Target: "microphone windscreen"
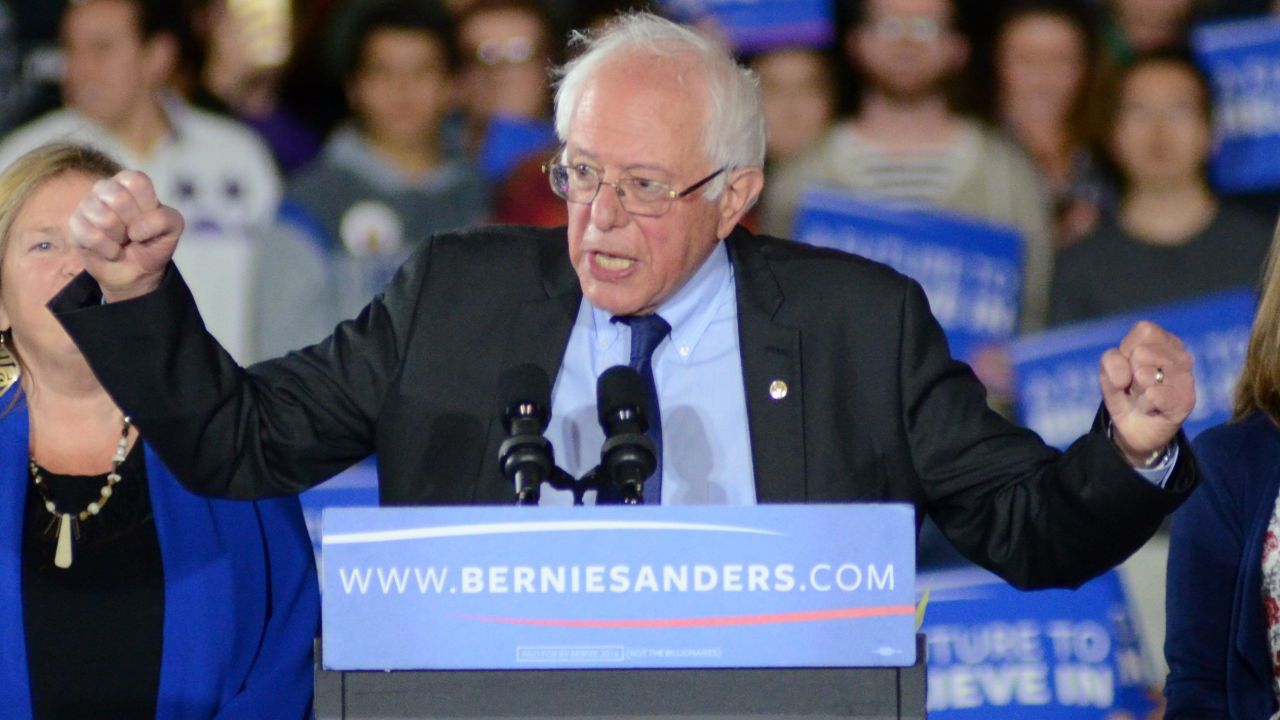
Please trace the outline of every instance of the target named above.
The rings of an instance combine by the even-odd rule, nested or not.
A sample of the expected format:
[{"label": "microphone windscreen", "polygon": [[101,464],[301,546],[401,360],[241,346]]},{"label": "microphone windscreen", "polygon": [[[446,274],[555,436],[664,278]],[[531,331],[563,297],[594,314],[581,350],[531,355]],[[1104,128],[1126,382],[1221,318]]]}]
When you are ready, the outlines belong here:
[{"label": "microphone windscreen", "polygon": [[535,405],[543,412],[548,412],[551,401],[551,385],[548,375],[540,366],[530,363],[526,363],[505,369],[499,378],[499,391],[500,411],[504,417],[509,417],[513,408],[526,404]]},{"label": "microphone windscreen", "polygon": [[644,384],[638,372],[629,366],[619,365],[608,369],[599,377],[597,387],[597,406],[599,422],[604,427],[608,428],[617,412],[622,409],[638,410],[642,417],[645,413],[645,399]]}]

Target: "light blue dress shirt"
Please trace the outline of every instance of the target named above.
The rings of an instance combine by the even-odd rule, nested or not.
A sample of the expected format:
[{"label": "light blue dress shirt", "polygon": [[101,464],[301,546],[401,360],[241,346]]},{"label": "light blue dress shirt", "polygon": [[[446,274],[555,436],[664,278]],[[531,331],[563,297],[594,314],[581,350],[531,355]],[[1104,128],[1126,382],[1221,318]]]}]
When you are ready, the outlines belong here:
[{"label": "light blue dress shirt", "polygon": [[[663,505],[751,505],[756,499],[739,339],[734,275],[726,247],[722,242],[682,288],[659,307],[658,312],[672,327],[671,334],[656,347],[652,362],[661,410],[664,443],[662,498]],[[611,322],[612,315],[593,306],[583,297],[552,392],[552,417],[545,435],[553,444],[557,465],[578,478],[599,464],[604,435],[596,416],[596,379],[610,367],[629,363],[631,331],[625,324]],[[541,505],[571,505],[572,494],[542,485]],[[588,492],[584,502],[593,504],[595,492]]]},{"label": "light blue dress shirt", "polygon": [[[652,361],[661,410],[664,443],[662,498],[663,505],[749,505],[757,502],[739,341],[734,273],[727,247],[722,242],[682,288],[659,307],[658,312],[672,327],[671,335],[656,347]],[[583,297],[552,392],[552,417],[545,434],[554,447],[556,464],[578,479],[599,464],[604,435],[596,417],[596,379],[609,367],[629,364],[631,332],[627,324],[611,322],[612,315],[593,306]],[[1163,487],[1178,459],[1176,442],[1158,467],[1137,472],[1150,482]],[[540,505],[571,505],[573,494],[542,485]],[[593,505],[596,493],[588,491],[583,502]]]}]

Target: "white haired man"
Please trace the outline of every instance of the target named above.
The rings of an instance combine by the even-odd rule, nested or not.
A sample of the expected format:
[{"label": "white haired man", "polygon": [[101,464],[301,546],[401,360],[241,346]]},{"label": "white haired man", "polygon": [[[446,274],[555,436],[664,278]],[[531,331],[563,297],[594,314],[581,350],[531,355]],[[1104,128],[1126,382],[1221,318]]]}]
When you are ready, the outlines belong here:
[{"label": "white haired man", "polygon": [[[183,480],[203,493],[245,497],[305,490],[371,452],[378,452],[382,501],[389,504],[503,503],[513,496],[496,460],[503,435],[496,390],[502,369],[531,361],[555,378],[549,435],[566,470],[576,476],[595,463],[603,436],[595,422],[594,387],[602,369],[629,361],[634,337],[656,337],[650,364],[662,428],[657,500],[665,504],[892,500],[910,502],[931,515],[964,553],[1020,586],[1072,585],[1114,565],[1141,544],[1196,483],[1197,470],[1178,428],[1195,401],[1190,359],[1174,336],[1144,322],[1102,360],[1100,377],[1107,403],[1098,426],[1063,455],[987,410],[981,384],[949,352],[918,285],[885,267],[850,256],[751,234],[737,224],[763,188],[764,134],[756,83],[721,46],[666,20],[643,14],[622,17],[566,68],[557,95],[557,128],[565,147],[548,169],[555,189],[569,204],[568,230],[489,228],[435,236],[362,313],[317,346],[241,371],[200,327],[198,313],[170,259],[182,219],[155,201],[145,177],[130,173],[99,185],[77,210],[71,229],[89,268],[52,305],[101,378]],[[543,502],[563,501],[562,494],[546,491]]]}]

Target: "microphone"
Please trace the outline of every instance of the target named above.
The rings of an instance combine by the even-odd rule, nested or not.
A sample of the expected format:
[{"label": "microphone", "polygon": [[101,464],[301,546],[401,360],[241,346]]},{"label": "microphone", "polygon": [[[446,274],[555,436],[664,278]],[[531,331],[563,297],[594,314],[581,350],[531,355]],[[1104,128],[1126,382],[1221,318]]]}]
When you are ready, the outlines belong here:
[{"label": "microphone", "polygon": [[506,478],[514,484],[516,504],[521,505],[534,505],[539,502],[541,482],[552,478],[555,470],[552,445],[543,435],[550,418],[551,385],[546,372],[539,365],[523,364],[506,369],[499,378],[499,396],[504,428],[507,435],[499,450],[500,466]]},{"label": "microphone", "polygon": [[607,438],[601,449],[601,467],[621,491],[624,504],[643,504],[643,484],[653,473],[656,467],[656,448],[646,433],[648,426],[644,384],[638,372],[631,367],[619,365],[606,370],[598,379],[597,392],[598,418]]}]

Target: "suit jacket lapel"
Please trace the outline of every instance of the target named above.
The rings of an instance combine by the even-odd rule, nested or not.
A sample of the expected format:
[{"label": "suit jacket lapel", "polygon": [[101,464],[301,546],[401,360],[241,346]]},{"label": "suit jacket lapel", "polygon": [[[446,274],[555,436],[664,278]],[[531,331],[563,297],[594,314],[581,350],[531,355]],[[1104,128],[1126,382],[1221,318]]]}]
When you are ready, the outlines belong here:
[{"label": "suit jacket lapel", "polygon": [[775,320],[785,300],[770,266],[749,232],[739,227],[726,239],[735,271],[739,335],[757,498],[759,502],[802,502],[807,496],[803,419],[803,385],[800,348],[800,331]]},{"label": "suit jacket lapel", "polygon": [[[575,274],[567,256],[567,249],[562,242],[556,247],[541,246],[538,259],[545,295],[524,303],[515,309],[498,369],[499,373],[515,365],[529,363],[537,364],[546,371],[553,384],[558,373],[581,301],[582,294]],[[501,400],[495,395],[490,406],[494,408],[487,431],[481,476],[483,480],[477,484],[475,501],[483,503],[511,503],[513,490],[506,485],[498,464],[498,450],[505,435],[501,416],[497,409]]]}]

